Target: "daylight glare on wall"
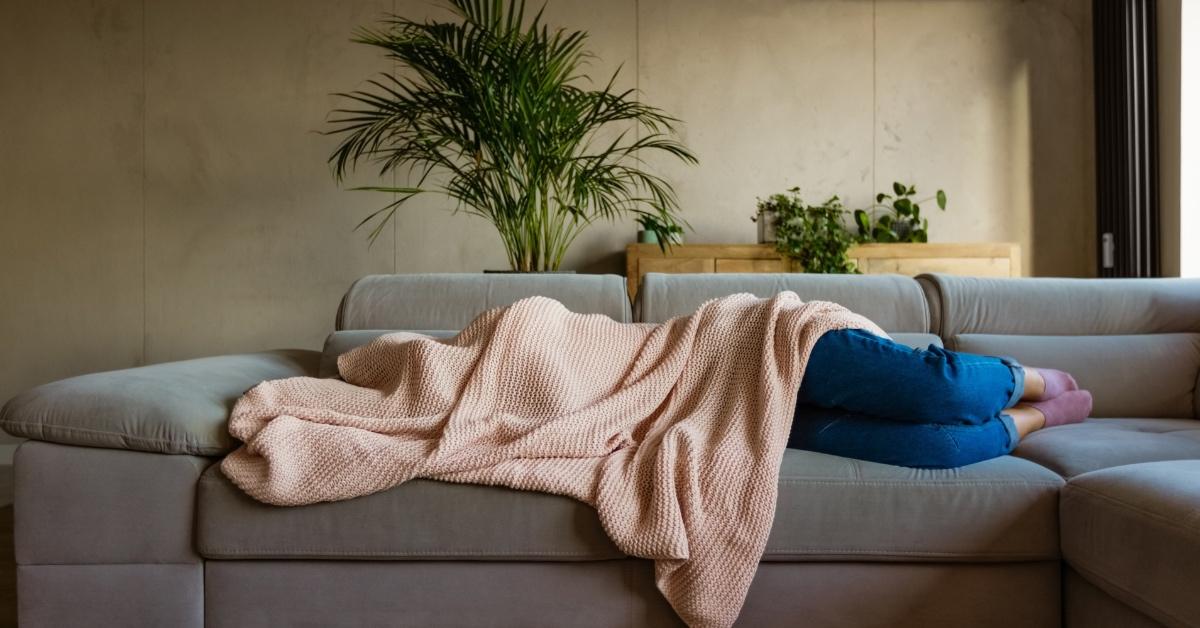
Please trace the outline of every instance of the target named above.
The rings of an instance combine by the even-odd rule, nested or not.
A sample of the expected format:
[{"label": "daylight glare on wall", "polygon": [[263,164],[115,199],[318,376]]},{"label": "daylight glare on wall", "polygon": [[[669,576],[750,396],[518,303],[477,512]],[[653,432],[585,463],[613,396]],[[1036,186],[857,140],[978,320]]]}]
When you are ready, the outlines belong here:
[{"label": "daylight glare on wall", "polygon": [[[1180,122],[1181,127],[1180,146],[1180,240],[1180,275],[1186,277],[1200,277],[1200,248],[1195,245],[1194,239],[1200,232],[1200,123],[1195,116],[1182,115]],[[1181,112],[1200,112],[1200,28],[1200,2],[1183,2],[1181,12],[1182,29],[1181,48]]]}]

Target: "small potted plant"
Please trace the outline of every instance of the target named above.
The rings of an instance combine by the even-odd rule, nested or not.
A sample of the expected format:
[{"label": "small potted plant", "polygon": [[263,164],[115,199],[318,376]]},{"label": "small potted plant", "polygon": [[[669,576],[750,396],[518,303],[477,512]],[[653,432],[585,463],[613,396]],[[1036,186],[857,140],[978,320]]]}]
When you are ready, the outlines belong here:
[{"label": "small potted plant", "polygon": [[804,273],[841,273],[858,274],[859,270],[846,254],[853,243],[853,239],[842,218],[848,213],[838,196],[833,196],[820,205],[807,205],[801,197],[799,188],[792,188],[785,194],[776,194],[758,202],[758,217],[773,216],[776,250],[800,266]]},{"label": "small potted plant", "polygon": [[874,242],[885,243],[928,243],[928,221],[921,216],[921,204],[935,199],[938,208],[944,211],[947,203],[946,193],[939,188],[934,196],[918,200],[913,199],[917,192],[916,188],[899,182],[893,182],[894,195],[880,192],[876,197],[876,204],[867,210],[859,209],[854,212],[854,219],[858,232],[858,241],[862,243]]},{"label": "small potted plant", "polygon": [[641,228],[637,235],[637,242],[656,244],[665,252],[669,246],[683,243],[684,228],[669,215],[662,215],[642,213],[637,220]]}]

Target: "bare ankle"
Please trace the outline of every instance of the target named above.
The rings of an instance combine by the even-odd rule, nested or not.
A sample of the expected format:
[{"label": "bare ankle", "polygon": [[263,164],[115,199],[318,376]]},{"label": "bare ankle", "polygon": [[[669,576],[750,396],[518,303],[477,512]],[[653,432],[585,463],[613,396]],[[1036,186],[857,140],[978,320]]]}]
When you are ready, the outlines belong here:
[{"label": "bare ankle", "polygon": [[1025,367],[1024,372],[1025,376],[1023,393],[1020,400],[1032,400],[1041,399],[1044,395],[1046,391],[1046,382],[1043,376],[1037,369]]}]

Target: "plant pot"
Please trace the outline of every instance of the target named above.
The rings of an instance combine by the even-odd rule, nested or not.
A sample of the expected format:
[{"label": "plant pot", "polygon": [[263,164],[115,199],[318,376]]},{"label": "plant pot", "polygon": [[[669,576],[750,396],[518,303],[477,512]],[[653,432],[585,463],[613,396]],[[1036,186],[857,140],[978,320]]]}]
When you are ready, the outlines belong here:
[{"label": "plant pot", "polygon": [[757,235],[759,244],[764,244],[773,243],[777,240],[776,236],[775,223],[778,216],[773,212],[765,212],[758,214],[756,222],[758,231]]},{"label": "plant pot", "polygon": [[637,233],[637,242],[647,244],[658,244],[659,242],[656,232],[644,230],[639,230]]}]

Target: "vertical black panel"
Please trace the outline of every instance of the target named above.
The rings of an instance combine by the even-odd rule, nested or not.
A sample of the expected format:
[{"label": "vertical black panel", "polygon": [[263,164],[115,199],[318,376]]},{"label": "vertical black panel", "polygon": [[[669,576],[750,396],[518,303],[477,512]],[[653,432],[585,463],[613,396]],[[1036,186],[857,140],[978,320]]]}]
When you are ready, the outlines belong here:
[{"label": "vertical black panel", "polygon": [[1152,277],[1161,275],[1159,250],[1158,129],[1157,111],[1156,0],[1093,0],[1093,25],[1095,84],[1097,218],[1099,275],[1114,277]]}]

